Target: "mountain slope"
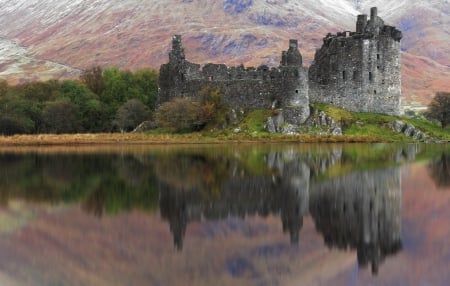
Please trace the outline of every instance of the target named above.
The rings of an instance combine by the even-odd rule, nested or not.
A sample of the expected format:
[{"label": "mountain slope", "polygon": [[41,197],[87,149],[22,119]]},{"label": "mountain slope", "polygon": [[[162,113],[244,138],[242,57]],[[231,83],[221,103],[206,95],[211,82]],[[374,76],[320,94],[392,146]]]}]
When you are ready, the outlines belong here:
[{"label": "mountain slope", "polygon": [[[44,79],[52,76],[75,75],[77,70],[95,65],[109,66],[113,65],[131,69],[147,66],[158,68],[160,64],[166,62],[172,34],[182,34],[187,58],[198,63],[223,62],[232,65],[243,63],[247,65],[278,64],[281,51],[286,49],[288,38],[298,38],[301,51],[307,65],[311,64],[315,49],[320,47],[324,36],[329,32],[355,29],[356,14],[369,13],[370,6],[378,5],[380,15],[389,24],[396,25],[404,32],[403,47],[403,89],[406,102],[428,102],[432,94],[439,90],[450,90],[450,54],[449,49],[450,5],[447,0],[418,1],[356,0],[267,0],[263,1],[243,0],[210,1],[206,0],[154,0],[150,1],[128,0],[45,0],[0,0],[0,37],[18,45],[25,50],[26,57],[35,59],[37,64],[43,60],[71,66],[73,70],[42,68],[39,77]],[[21,67],[24,71],[23,79],[31,79],[28,67],[1,58],[0,65],[6,69],[9,64]],[[0,77],[16,80],[21,76],[17,73],[5,74],[0,69]]]}]

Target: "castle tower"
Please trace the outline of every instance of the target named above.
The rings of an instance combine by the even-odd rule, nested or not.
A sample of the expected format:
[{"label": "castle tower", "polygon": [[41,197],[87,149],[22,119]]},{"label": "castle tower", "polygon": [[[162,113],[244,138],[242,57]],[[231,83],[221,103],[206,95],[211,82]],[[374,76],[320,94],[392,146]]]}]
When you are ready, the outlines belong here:
[{"label": "castle tower", "polygon": [[299,51],[298,46],[298,41],[294,39],[290,39],[289,42],[289,49],[283,55],[285,58],[283,64],[289,66],[302,66],[302,57]]},{"label": "castle tower", "polygon": [[356,29],[356,33],[363,34],[366,28],[367,22],[367,15],[363,14],[364,15],[358,15],[357,20]]},{"label": "castle tower", "polygon": [[172,38],[172,49],[169,53],[169,63],[177,64],[181,64],[185,59],[184,49],[182,45],[181,35],[174,35]]},{"label": "castle tower", "polygon": [[367,20],[367,15],[359,15],[356,22],[356,32],[345,32],[334,35],[327,35],[324,39],[324,44],[316,53],[314,61],[309,70],[310,90],[309,97],[312,102],[319,102],[338,106],[351,111],[378,113],[392,115],[401,115],[401,83],[400,60],[400,41],[402,36],[401,32],[394,27],[385,25],[383,20],[379,17],[377,8],[373,7],[370,12],[370,20]]}]

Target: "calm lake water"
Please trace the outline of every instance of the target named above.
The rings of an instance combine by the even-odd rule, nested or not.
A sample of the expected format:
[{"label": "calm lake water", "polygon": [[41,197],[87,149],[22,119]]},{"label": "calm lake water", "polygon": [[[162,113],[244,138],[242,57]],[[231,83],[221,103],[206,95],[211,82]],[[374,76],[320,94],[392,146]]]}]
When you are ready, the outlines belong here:
[{"label": "calm lake water", "polygon": [[391,144],[313,145],[161,146],[118,146],[47,148],[0,148],[0,285],[450,285],[450,145],[395,145]]}]

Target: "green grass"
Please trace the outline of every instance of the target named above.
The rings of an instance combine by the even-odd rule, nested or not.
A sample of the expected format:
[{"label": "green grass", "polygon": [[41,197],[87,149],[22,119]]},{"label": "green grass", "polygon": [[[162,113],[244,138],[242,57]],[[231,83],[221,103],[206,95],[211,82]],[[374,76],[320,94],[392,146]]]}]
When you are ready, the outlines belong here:
[{"label": "green grass", "polygon": [[410,142],[414,141],[414,139],[392,130],[390,126],[394,121],[399,120],[412,125],[417,129],[425,133],[429,138],[439,140],[450,140],[450,126],[444,129],[442,129],[439,125],[424,118],[418,118],[414,119],[403,117],[398,117],[372,113],[350,112],[340,108],[324,104],[316,104],[312,107],[320,111],[324,111],[328,116],[332,117],[338,122],[340,122],[343,130],[343,134],[347,136],[360,136],[372,138],[375,142],[377,138],[381,141]]},{"label": "green grass", "polygon": [[447,127],[443,129],[442,127],[435,123],[431,121],[425,119],[419,118],[414,118],[410,119],[408,118],[404,118],[403,121],[411,124],[417,128],[423,131],[428,135],[434,138],[444,140],[450,140],[450,126],[447,126]]},{"label": "green grass", "polygon": [[263,133],[267,133],[264,129],[265,124],[267,120],[270,116],[274,115],[272,110],[253,110],[248,113],[248,114],[244,119],[240,125],[241,130],[249,132],[255,134],[255,132],[258,134]]},{"label": "green grass", "polygon": [[[404,117],[398,117],[372,113],[352,112],[333,106],[324,104],[315,104],[312,108],[319,111],[323,111],[341,125],[343,132],[343,136],[317,135],[316,128],[302,128],[305,133],[297,135],[270,134],[264,128],[268,117],[276,115],[277,111],[271,110],[255,110],[249,111],[238,125],[229,126],[225,129],[215,128],[207,128],[200,132],[184,134],[175,134],[167,130],[163,131],[155,131],[151,134],[160,135],[166,132],[174,136],[173,140],[190,140],[194,142],[220,142],[224,141],[247,142],[259,141],[260,142],[413,142],[414,139],[403,134],[393,131],[390,126],[394,121],[399,120],[413,125],[420,130],[433,139],[440,140],[450,140],[450,127],[443,129],[436,124],[425,119],[412,119]],[[239,132],[234,131],[239,128]]]}]

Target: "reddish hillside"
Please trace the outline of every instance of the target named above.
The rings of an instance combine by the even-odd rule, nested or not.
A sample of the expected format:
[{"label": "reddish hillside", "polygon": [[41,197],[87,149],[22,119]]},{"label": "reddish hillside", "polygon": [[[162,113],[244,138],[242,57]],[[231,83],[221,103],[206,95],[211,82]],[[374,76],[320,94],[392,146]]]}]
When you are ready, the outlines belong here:
[{"label": "reddish hillside", "polygon": [[369,1],[332,0],[316,1],[278,1],[226,0],[222,1],[188,0],[181,1],[167,0],[142,1],[132,0],[115,1],[99,0],[50,0],[46,1],[30,0],[3,0],[0,12],[0,77],[12,81],[69,77],[75,77],[81,69],[96,65],[108,66],[115,65],[129,70],[147,66],[158,68],[166,60],[172,34],[183,34],[186,56],[197,63],[222,62],[232,65],[243,63],[247,65],[278,64],[281,51],[287,48],[287,39],[297,38],[307,66],[311,63],[315,49],[320,47],[324,34],[341,30],[353,30],[357,14],[369,12],[370,5],[378,5],[380,15],[389,24],[396,25],[404,32],[403,47],[403,89],[406,103],[427,103],[435,91],[450,90],[450,57],[449,48],[450,4],[446,1],[389,1],[385,0]]}]

